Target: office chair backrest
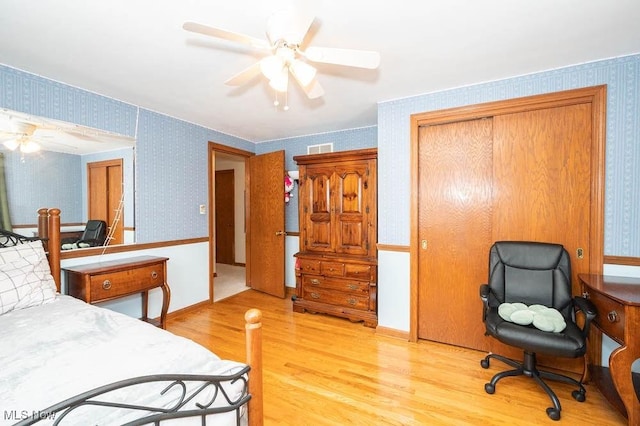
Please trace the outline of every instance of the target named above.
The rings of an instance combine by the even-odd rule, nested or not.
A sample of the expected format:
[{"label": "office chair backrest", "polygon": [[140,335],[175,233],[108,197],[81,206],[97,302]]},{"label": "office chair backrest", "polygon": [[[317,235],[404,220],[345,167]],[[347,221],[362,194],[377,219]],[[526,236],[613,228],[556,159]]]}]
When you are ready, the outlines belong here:
[{"label": "office chair backrest", "polygon": [[106,222],[101,220],[88,220],[85,229],[79,241],[87,242],[91,242],[97,246],[102,246],[106,238]]},{"label": "office chair backrest", "polygon": [[572,299],[570,258],[563,246],[559,244],[513,241],[501,241],[495,243],[491,248],[489,260],[489,285],[491,292],[489,303],[493,308],[504,302],[508,303],[521,302],[527,305],[540,304],[557,309],[566,317],[571,317],[570,310]]}]

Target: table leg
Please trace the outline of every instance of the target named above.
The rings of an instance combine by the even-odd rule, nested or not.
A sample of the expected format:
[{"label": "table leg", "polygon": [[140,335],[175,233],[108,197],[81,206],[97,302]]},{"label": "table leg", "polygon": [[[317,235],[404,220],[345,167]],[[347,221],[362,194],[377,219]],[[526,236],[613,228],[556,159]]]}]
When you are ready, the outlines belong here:
[{"label": "table leg", "polygon": [[148,291],[143,291],[142,294],[142,320],[147,321],[148,319]]},{"label": "table leg", "polygon": [[170,300],[170,289],[166,281],[161,287],[163,294],[163,301],[160,319],[161,323],[161,328],[166,330],[166,318],[169,306]]},{"label": "table leg", "polygon": [[632,378],[631,367],[633,363],[638,357],[637,347],[623,346],[613,351],[609,360],[610,371],[614,385],[627,411],[628,425],[636,425],[640,424],[640,403],[637,398]]}]

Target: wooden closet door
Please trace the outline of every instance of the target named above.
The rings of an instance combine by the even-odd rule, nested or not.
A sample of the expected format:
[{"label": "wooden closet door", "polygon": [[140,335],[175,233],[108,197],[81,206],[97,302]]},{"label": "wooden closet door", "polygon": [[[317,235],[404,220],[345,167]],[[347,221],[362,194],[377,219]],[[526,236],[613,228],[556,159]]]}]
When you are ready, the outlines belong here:
[{"label": "wooden closet door", "polygon": [[420,127],[418,131],[419,149],[419,192],[418,297],[419,301],[418,338],[480,349],[487,346],[482,319],[482,305],[478,295],[479,285],[487,280],[487,256],[491,243],[492,119],[480,119],[453,123]]},{"label": "wooden closet door", "polygon": [[[123,171],[122,159],[116,159],[90,163],[87,164],[88,187],[88,220],[102,220],[107,223],[108,231],[111,235],[108,245],[124,244],[124,206],[119,205],[122,199],[123,183]],[[111,229],[115,222],[115,226],[112,231]]]},{"label": "wooden closet door", "polygon": [[[591,104],[586,103],[503,115],[494,117],[493,156],[493,203],[492,240],[528,240],[563,244],[571,256],[573,294],[580,294],[577,273],[590,273],[590,212],[592,127],[591,122]],[[580,249],[582,256],[576,255]]]}]

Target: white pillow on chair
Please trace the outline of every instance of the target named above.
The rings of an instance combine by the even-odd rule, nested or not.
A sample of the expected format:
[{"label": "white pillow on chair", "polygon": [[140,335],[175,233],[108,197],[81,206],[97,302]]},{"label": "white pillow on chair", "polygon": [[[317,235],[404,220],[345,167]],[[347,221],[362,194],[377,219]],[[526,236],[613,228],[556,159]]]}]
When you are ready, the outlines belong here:
[{"label": "white pillow on chair", "polygon": [[532,325],[540,330],[548,332],[560,332],[566,328],[566,322],[559,311],[553,308],[538,304],[528,306],[519,302],[513,303],[503,303],[498,306],[498,315],[506,321],[515,323],[521,325]]}]

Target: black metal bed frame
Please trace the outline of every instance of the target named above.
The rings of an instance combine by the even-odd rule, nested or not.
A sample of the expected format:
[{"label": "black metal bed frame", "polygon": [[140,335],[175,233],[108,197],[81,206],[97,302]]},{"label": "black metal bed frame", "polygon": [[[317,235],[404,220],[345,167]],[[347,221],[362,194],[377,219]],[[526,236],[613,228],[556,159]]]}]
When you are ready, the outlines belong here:
[{"label": "black metal bed frame", "polygon": [[47,240],[42,238],[36,237],[29,237],[6,230],[0,229],[0,247],[11,247],[23,243],[42,240],[43,242]]},{"label": "black metal bed frame", "polygon": [[[248,392],[248,374],[251,366],[246,366],[236,373],[222,376],[210,375],[170,374],[142,376],[124,380],[105,385],[72,397],[43,410],[32,412],[31,416],[18,422],[13,426],[21,426],[34,425],[41,421],[53,421],[53,425],[60,425],[66,417],[78,408],[89,406],[109,407],[115,410],[138,411],[142,417],[124,424],[128,426],[133,426],[150,424],[157,425],[166,420],[191,417],[199,417],[202,425],[207,425],[207,416],[235,411],[236,425],[240,426],[243,409],[252,397]],[[181,388],[181,394],[174,406],[168,408],[149,405],[130,404],[109,400],[110,393],[122,389],[147,383],[168,383],[159,394],[163,395],[171,389],[177,387]],[[238,398],[234,400],[228,394],[223,387],[224,383],[234,384],[238,381],[242,383],[242,390]],[[211,406],[220,394],[227,405],[221,406]],[[182,409],[192,401],[198,409]],[[191,390],[187,390],[187,383],[193,382],[195,387]],[[204,391],[213,388],[213,394],[209,395]],[[208,399],[205,401],[195,401],[200,396]]]},{"label": "black metal bed frame", "polygon": [[[114,410],[124,410],[123,413],[140,412],[141,418],[125,423],[126,426],[134,426],[151,424],[158,425],[163,421],[181,418],[200,418],[201,425],[206,425],[208,416],[235,411],[236,425],[240,426],[243,411],[248,414],[248,406],[251,396],[248,391],[248,374],[251,368],[247,365],[234,374],[223,375],[166,374],[142,376],[119,381],[96,388],[74,396],[42,410],[25,413],[25,417],[13,426],[22,426],[33,425],[43,421],[53,422],[54,426],[59,425],[78,408],[90,406],[106,407]],[[173,388],[179,387],[181,393],[176,403],[171,407],[131,404],[109,400],[117,395],[115,391],[148,383],[167,384],[159,394],[159,397]],[[0,247],[9,247],[28,242],[47,239],[25,236],[9,231],[0,229]],[[222,384],[232,385],[238,382],[243,384],[238,399],[232,399]],[[223,397],[225,405],[212,406],[219,396]],[[185,408],[190,403],[198,408]],[[213,389],[212,396],[207,390]],[[190,390],[186,383],[192,384]],[[208,399],[198,401],[199,397]]]}]

